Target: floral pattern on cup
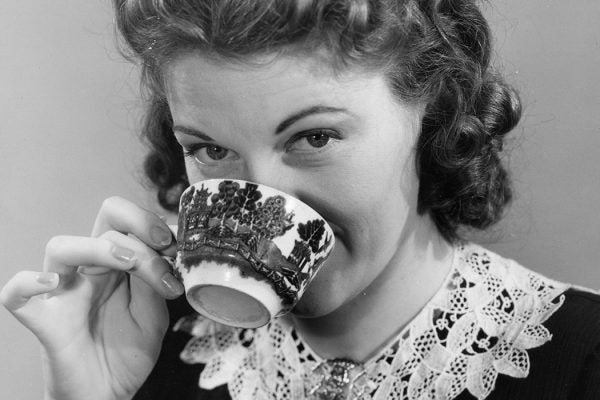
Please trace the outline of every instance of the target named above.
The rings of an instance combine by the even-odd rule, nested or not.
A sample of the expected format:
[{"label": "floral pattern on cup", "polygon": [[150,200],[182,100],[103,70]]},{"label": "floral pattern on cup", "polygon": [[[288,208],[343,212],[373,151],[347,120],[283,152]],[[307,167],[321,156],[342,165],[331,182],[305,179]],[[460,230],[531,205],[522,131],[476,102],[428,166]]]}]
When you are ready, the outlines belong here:
[{"label": "floral pattern on cup", "polygon": [[[322,217],[305,205],[297,209],[274,189],[244,181],[226,180],[209,180],[190,187],[183,194],[180,203],[177,244],[177,249],[182,262],[178,267],[188,271],[202,260],[225,262],[238,268],[242,276],[250,276],[258,280],[267,281],[281,298],[287,312],[295,304],[326,258],[334,243],[333,233]],[[266,196],[260,188],[272,192]],[[175,271],[181,275],[183,271]]]}]

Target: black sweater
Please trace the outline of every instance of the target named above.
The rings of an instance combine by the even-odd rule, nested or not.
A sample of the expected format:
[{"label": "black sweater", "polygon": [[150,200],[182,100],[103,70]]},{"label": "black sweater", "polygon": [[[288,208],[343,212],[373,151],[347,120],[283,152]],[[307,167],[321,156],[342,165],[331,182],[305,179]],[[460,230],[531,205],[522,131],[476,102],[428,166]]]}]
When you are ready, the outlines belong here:
[{"label": "black sweater", "polygon": [[[554,335],[551,341],[537,348],[528,350],[530,358],[530,372],[528,378],[520,379],[499,375],[494,390],[486,400],[600,400],[600,296],[574,289],[565,292],[566,300],[559,310],[543,324]],[[195,400],[230,399],[225,385],[209,391],[198,388],[199,376],[203,366],[199,364],[191,365],[185,364],[178,357],[190,337],[186,333],[169,331],[165,337],[159,359],[154,369],[134,400]],[[193,313],[184,298],[169,302],[171,326],[181,317]],[[456,400],[475,399],[466,390]]]}]

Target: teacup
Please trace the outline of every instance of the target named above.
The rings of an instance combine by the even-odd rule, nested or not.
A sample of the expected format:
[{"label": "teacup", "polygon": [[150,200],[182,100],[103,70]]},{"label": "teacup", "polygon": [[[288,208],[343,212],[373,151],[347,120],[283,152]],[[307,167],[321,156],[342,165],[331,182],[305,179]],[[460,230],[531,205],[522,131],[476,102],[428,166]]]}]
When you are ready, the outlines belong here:
[{"label": "teacup", "polygon": [[324,218],[307,205],[290,195],[267,186],[247,181],[227,179],[214,179],[199,182],[191,186],[182,194],[180,202],[177,237],[177,257],[175,261],[175,272],[184,284],[187,301],[200,314],[223,324],[247,328],[255,328],[267,324],[271,319],[285,314],[291,310],[298,301],[327,258],[334,245],[334,234]]}]

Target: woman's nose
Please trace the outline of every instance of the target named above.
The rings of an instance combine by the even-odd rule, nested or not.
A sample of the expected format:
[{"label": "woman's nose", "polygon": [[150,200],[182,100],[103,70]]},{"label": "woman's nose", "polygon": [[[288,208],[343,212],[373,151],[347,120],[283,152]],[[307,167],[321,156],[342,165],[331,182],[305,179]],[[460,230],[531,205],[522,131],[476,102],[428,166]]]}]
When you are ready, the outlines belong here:
[{"label": "woman's nose", "polygon": [[274,188],[300,200],[313,208],[318,212],[323,212],[322,204],[315,195],[314,191],[314,187],[304,174],[294,168],[275,161],[271,163],[262,158],[258,158],[246,162],[244,176],[239,178]]},{"label": "woman's nose", "polygon": [[271,187],[289,194],[294,195],[293,181],[292,177],[287,176],[285,166],[273,164],[260,159],[251,163],[247,163],[245,176],[243,179]]}]

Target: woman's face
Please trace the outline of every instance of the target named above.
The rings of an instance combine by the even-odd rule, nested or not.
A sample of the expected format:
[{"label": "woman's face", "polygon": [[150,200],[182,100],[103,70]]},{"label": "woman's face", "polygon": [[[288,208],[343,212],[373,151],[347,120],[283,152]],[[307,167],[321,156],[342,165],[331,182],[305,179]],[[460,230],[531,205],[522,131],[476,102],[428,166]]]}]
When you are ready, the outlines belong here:
[{"label": "woman's face", "polygon": [[403,239],[414,229],[418,187],[414,158],[414,149],[421,119],[421,108],[399,102],[392,94],[383,75],[356,70],[335,74],[321,59],[277,57],[259,66],[215,61],[188,53],[170,63],[165,72],[167,96],[174,123],[174,132],[186,155],[186,169],[190,183],[212,178],[232,178],[249,180],[277,188],[302,200],[324,216],[335,232],[336,244],[331,256],[317,276],[294,311],[297,315],[310,317],[328,314],[368,289],[369,285],[387,269],[397,267],[394,263]]}]

